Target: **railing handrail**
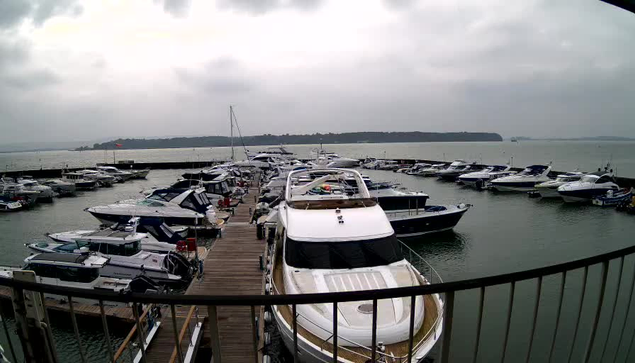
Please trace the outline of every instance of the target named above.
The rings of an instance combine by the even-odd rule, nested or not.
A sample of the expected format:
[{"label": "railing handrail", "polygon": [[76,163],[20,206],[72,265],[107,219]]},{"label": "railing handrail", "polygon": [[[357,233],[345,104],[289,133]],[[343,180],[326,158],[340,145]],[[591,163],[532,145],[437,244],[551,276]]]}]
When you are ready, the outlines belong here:
[{"label": "railing handrail", "polygon": [[237,306],[298,304],[311,304],[379,299],[387,299],[417,295],[426,295],[466,290],[497,285],[546,276],[586,267],[635,253],[635,245],[606,253],[549,266],[515,272],[470,279],[427,285],[376,290],[351,291],[347,292],[299,294],[293,295],[176,295],[149,293],[142,293],[102,291],[58,286],[17,280],[6,278],[0,278],[0,285],[15,288],[51,294],[79,297],[103,301],[172,304]]}]

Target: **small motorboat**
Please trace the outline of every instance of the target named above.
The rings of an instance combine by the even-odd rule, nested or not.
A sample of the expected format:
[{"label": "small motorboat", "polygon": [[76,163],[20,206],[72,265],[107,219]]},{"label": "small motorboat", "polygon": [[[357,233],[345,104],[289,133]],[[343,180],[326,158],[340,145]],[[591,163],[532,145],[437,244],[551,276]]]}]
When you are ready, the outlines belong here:
[{"label": "small motorboat", "polygon": [[577,181],[581,179],[584,173],[578,172],[567,172],[569,173],[561,174],[557,175],[556,179],[547,181],[536,185],[535,189],[539,196],[543,198],[560,198],[561,196],[558,192],[558,188],[563,185],[567,183]]},{"label": "small motorboat", "polygon": [[432,165],[433,164],[423,163],[415,163],[412,167],[405,169],[403,172],[409,175],[417,175],[423,170],[431,167]]},{"label": "small motorboat", "polygon": [[132,179],[145,179],[148,175],[150,171],[150,169],[131,169],[130,172],[133,173]]},{"label": "small motorboat", "polygon": [[24,209],[28,206],[28,203],[21,198],[12,198],[0,195],[0,212],[13,212],[18,211]]},{"label": "small motorboat", "polygon": [[548,175],[551,170],[551,165],[530,165],[520,172],[521,173],[495,179],[488,183],[489,187],[493,190],[501,192],[529,192],[535,189],[536,185],[550,180]]},{"label": "small motorboat", "polygon": [[617,192],[620,188],[616,182],[612,174],[601,171],[584,175],[580,180],[564,184],[557,189],[558,193],[562,196],[563,200],[568,203],[586,203],[591,202],[594,197],[606,195],[610,191]]},{"label": "small motorboat", "polygon": [[477,189],[482,189],[486,186],[488,182],[498,178],[511,175],[515,173],[514,171],[511,171],[511,165],[491,165],[482,170],[464,174],[459,176],[458,180],[464,185],[476,188]]},{"label": "small motorboat", "polygon": [[442,205],[424,206],[417,209],[397,210],[384,210],[397,237],[413,237],[428,234],[452,230],[471,206],[472,205],[462,203],[458,205]]},{"label": "small motorboat", "polygon": [[628,189],[623,189],[616,192],[612,190],[607,191],[606,195],[601,195],[597,196],[592,199],[592,204],[605,207],[608,206],[617,206],[625,203],[629,203],[632,199],[633,195],[633,188]]}]

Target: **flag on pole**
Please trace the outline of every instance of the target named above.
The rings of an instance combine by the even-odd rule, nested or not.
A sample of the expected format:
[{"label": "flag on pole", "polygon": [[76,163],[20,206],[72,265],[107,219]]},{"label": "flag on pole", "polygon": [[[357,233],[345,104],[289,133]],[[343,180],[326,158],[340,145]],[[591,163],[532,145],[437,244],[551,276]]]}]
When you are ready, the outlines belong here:
[{"label": "flag on pole", "polygon": [[114,145],[117,147],[122,147],[122,144],[118,143]]}]

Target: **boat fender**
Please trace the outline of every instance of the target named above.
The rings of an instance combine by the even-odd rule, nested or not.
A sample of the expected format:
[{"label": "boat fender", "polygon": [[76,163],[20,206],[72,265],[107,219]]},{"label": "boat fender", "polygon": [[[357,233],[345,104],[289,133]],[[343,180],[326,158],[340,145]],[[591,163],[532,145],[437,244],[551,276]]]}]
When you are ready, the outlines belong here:
[{"label": "boat fender", "polygon": [[265,286],[265,293],[266,295],[270,295],[272,291],[271,284],[269,283],[268,282]]},{"label": "boat fender", "polygon": [[268,355],[263,355],[262,362],[263,363],[272,363],[271,357]]},{"label": "boat fender", "polygon": [[266,332],[264,334],[264,345],[266,346],[271,344],[271,337],[270,333]]}]

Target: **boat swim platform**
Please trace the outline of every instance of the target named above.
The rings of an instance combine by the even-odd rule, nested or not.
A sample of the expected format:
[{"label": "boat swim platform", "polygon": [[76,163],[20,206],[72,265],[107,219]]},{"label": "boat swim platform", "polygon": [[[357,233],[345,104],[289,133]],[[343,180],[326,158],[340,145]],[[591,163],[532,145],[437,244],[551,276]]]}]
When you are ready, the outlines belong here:
[{"label": "boat swim platform", "polygon": [[[251,223],[251,212],[255,209],[258,187],[251,187],[243,202],[236,207],[233,214],[223,229],[221,236],[215,240],[203,261],[203,274],[192,281],[185,294],[190,295],[255,295],[264,294],[264,271],[260,269],[260,257],[266,253],[267,247],[265,240],[258,240],[256,236],[256,225]],[[256,355],[254,347],[262,348],[262,343],[255,340],[253,329],[256,322],[252,320],[252,312],[250,307],[232,306],[218,306],[216,312],[220,351],[223,363],[233,363],[257,362],[262,360],[261,354]],[[175,334],[169,309],[163,309],[162,325],[146,351],[146,362],[154,362],[179,361],[169,358],[175,351]],[[203,334],[199,348],[213,350],[211,336],[210,323],[207,306],[198,306],[198,317],[203,323]],[[189,306],[176,306],[177,330],[183,331]],[[264,306],[255,311],[259,322],[263,321]],[[181,341],[183,355],[185,355],[188,337]],[[255,328],[261,332],[257,335],[262,337],[263,324]]]}]

